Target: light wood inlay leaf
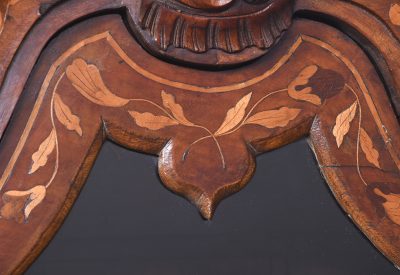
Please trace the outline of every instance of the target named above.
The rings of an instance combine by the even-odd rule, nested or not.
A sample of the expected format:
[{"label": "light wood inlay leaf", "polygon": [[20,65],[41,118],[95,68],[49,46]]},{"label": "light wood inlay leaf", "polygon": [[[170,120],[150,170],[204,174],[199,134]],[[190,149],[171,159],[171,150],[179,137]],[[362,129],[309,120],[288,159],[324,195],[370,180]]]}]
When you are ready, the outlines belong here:
[{"label": "light wood inlay leaf", "polygon": [[387,200],[383,204],[385,211],[390,220],[398,225],[400,225],[400,195],[391,193],[387,195],[377,188],[375,188],[374,191],[377,195],[382,197]]},{"label": "light wood inlay leaf", "polygon": [[179,123],[184,125],[187,126],[194,126],[194,124],[187,119],[184,114],[182,106],[180,104],[176,103],[175,98],[173,95],[169,94],[164,91],[162,91],[161,95],[162,97],[163,105],[171,111],[173,116]]},{"label": "light wood inlay leaf", "polygon": [[395,4],[391,6],[389,13],[389,17],[392,23],[393,24],[399,26],[400,26],[400,4]]},{"label": "light wood inlay leaf", "polygon": [[270,129],[278,127],[284,127],[288,125],[290,121],[294,120],[298,116],[302,109],[295,109],[284,107],[277,110],[266,111],[258,113],[251,117],[246,121],[246,124],[255,124],[263,126]]},{"label": "light wood inlay leaf", "polygon": [[33,174],[34,173],[40,168],[46,165],[48,160],[48,156],[52,153],[55,147],[56,143],[56,132],[53,128],[50,134],[42,143],[39,147],[38,151],[33,154],[32,157],[32,162],[33,160],[32,166],[29,172],[29,174]]},{"label": "light wood inlay leaf", "polygon": [[71,65],[67,67],[66,74],[68,78],[71,82],[74,87],[85,97],[92,102],[99,105],[110,107],[121,107],[129,103],[130,100],[119,97],[111,92],[104,83],[99,70],[96,66],[92,65],[88,65],[83,59],[75,59]]},{"label": "light wood inlay leaf", "polygon": [[250,101],[252,94],[253,93],[249,93],[249,94],[243,97],[234,107],[229,110],[228,111],[224,120],[222,124],[219,129],[215,132],[215,136],[221,135],[231,130],[237,126],[243,119],[245,115],[246,111],[246,109]]},{"label": "light wood inlay leaf", "polygon": [[54,108],[56,116],[60,122],[61,123],[69,130],[74,131],[80,136],[82,136],[82,130],[80,126],[80,121],[79,117],[73,114],[70,109],[62,100],[60,96],[56,93],[55,95],[54,93]]},{"label": "light wood inlay leaf", "polygon": [[379,153],[374,147],[373,142],[369,135],[368,134],[362,127],[360,130],[360,141],[361,147],[368,161],[377,167],[380,168],[379,159]]},{"label": "light wood inlay leaf", "polygon": [[152,114],[147,112],[145,113],[141,113],[133,111],[128,112],[134,119],[137,125],[141,127],[146,128],[150,130],[157,130],[170,126],[179,125],[179,122],[168,117],[164,116],[156,116]]},{"label": "light wood inlay leaf", "polygon": [[307,85],[310,79],[318,70],[318,66],[314,65],[312,65],[303,69],[297,77],[289,84],[288,88],[288,92],[289,96],[296,100],[305,101],[313,104],[318,106],[322,104],[321,102],[321,98],[317,95],[311,93],[313,89],[311,88],[313,87],[307,87],[299,91],[296,89],[298,86],[302,86]]},{"label": "light wood inlay leaf", "polygon": [[27,219],[34,208],[40,204],[42,202],[46,195],[46,187],[44,186],[37,186],[32,189],[31,188],[30,200],[28,204],[27,204],[24,211],[25,215],[26,220]]},{"label": "light wood inlay leaf", "polygon": [[32,189],[25,191],[18,191],[14,190],[6,192],[3,196],[3,200],[4,204],[0,211],[1,217],[8,219],[15,219],[16,221],[21,223],[25,220],[27,220],[31,212],[42,202],[46,195],[46,186],[39,185],[32,188]]},{"label": "light wood inlay leaf", "polygon": [[337,116],[335,126],[333,130],[333,134],[336,138],[336,140],[338,148],[342,145],[344,137],[347,135],[350,129],[350,125],[354,118],[357,110],[357,101],[355,101],[349,108],[345,110]]}]

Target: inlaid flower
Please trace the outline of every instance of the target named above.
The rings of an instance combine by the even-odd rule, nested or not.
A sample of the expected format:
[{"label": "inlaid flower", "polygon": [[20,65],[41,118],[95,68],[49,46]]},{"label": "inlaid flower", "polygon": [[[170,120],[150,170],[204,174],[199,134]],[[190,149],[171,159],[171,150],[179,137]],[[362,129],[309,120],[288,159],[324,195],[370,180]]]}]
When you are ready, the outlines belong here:
[{"label": "inlaid flower", "polygon": [[17,191],[15,190],[9,191],[3,194],[3,200],[4,204],[0,210],[0,214],[2,218],[9,219],[14,219],[17,223],[22,223],[27,220],[29,216],[33,209],[39,205],[43,200],[46,195],[46,187],[44,186],[40,185],[26,191]]},{"label": "inlaid flower", "polygon": [[67,67],[66,72],[67,77],[71,82],[74,87],[86,98],[92,102],[99,105],[110,107],[121,107],[127,104],[130,100],[119,97],[111,92],[107,87],[104,82],[101,76],[99,69],[94,65],[89,65],[82,59],[75,59],[71,65]]},{"label": "inlaid flower", "polygon": [[310,65],[312,66],[308,66],[302,70],[298,76],[289,84],[288,88],[288,92],[289,96],[296,100],[306,101],[315,105],[321,105],[321,99],[319,96],[312,93],[313,90],[312,87],[307,86],[300,90],[296,90],[299,86],[303,86],[308,84],[311,77],[315,75],[318,70],[318,66],[314,65]]},{"label": "inlaid flower", "polygon": [[327,69],[321,68],[315,65],[311,65],[304,68],[293,81],[289,84],[288,88],[288,92],[289,96],[296,100],[309,102],[317,106],[321,105],[323,101],[335,96],[342,91],[345,85],[345,81],[343,77],[338,73],[334,71]]}]

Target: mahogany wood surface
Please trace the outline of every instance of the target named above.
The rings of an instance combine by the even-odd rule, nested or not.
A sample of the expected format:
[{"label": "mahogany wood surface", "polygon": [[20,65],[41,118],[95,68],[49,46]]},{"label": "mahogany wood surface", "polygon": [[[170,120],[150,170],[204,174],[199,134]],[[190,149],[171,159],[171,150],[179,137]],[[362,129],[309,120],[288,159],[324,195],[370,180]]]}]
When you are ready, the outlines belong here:
[{"label": "mahogany wood surface", "polygon": [[0,188],[2,199],[0,206],[0,274],[21,273],[34,260],[58,229],[76,198],[104,141],[110,139],[126,148],[158,156],[159,175],[165,186],[195,204],[205,219],[211,219],[220,201],[245,187],[254,173],[257,155],[276,149],[304,137],[308,137],[321,171],[338,202],[373,244],[396,265],[400,267],[400,129],[399,125],[400,57],[400,5],[395,2],[314,0],[230,1],[174,1],[142,0],[52,1],[2,0],[0,7],[2,21],[0,31],[0,135]]}]

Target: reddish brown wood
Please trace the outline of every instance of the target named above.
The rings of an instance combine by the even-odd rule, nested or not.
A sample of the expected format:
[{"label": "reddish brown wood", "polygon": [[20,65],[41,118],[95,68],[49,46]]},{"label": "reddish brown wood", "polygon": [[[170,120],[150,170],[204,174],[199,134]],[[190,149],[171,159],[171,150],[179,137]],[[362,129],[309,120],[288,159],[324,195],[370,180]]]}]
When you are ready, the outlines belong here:
[{"label": "reddish brown wood", "polygon": [[[31,28],[36,18],[32,17],[14,38],[1,35],[0,57],[15,50],[21,39],[25,37],[11,64],[6,60],[1,61],[7,69],[0,95],[0,131],[5,131],[0,144],[0,188],[2,199],[0,205],[0,274],[21,273],[35,258],[55,233],[75,200],[105,139],[110,139],[130,149],[159,156],[158,168],[161,179],[167,188],[185,197],[198,207],[204,218],[211,219],[220,200],[244,188],[254,172],[257,155],[283,146],[300,138],[308,137],[322,172],[339,203],[371,241],[395,264],[400,265],[400,212],[400,180],[399,123],[396,117],[398,90],[398,56],[400,52],[394,6],[385,0],[386,16],[382,15],[385,9],[368,1],[353,2],[300,0],[295,2],[289,1],[233,1],[227,5],[211,1],[200,1],[195,5],[189,1],[70,1],[54,6]],[[223,46],[217,37],[201,31],[211,23],[237,30],[240,36],[257,33],[262,26],[270,29],[284,21],[288,22],[268,47],[262,47],[265,37],[243,40],[233,40]],[[189,44],[190,36],[184,33],[168,35],[172,42],[163,43],[158,36],[159,27],[174,28],[180,17],[200,28],[195,43]],[[260,26],[249,24],[249,32],[243,31],[241,21],[268,24]],[[21,12],[14,4],[15,13]],[[298,16],[293,20],[291,11]]]},{"label": "reddish brown wood", "polygon": [[[332,0],[318,1],[306,0],[304,1],[297,1],[295,9],[297,13],[313,16],[324,15],[327,21],[332,22],[358,42],[368,54],[372,57],[375,64],[379,67],[379,71],[383,76],[391,96],[393,103],[398,114],[400,113],[400,56],[399,25],[394,23],[388,18],[390,13],[394,14],[391,8],[395,7],[394,2],[389,0],[385,1],[355,1],[357,3],[340,2]],[[358,4],[364,4],[366,8],[360,7]]]},{"label": "reddish brown wood", "polygon": [[[274,45],[278,42],[284,32],[290,26],[294,2],[290,0],[260,1],[256,3],[246,3],[249,1],[180,1],[190,6],[183,6],[173,1],[145,0],[139,3],[133,15],[133,29],[144,46],[156,55],[181,62],[209,66],[230,66],[247,62],[263,55]],[[224,4],[231,4],[225,9],[210,9],[213,5],[220,8]],[[190,7],[203,8],[194,10]]]}]

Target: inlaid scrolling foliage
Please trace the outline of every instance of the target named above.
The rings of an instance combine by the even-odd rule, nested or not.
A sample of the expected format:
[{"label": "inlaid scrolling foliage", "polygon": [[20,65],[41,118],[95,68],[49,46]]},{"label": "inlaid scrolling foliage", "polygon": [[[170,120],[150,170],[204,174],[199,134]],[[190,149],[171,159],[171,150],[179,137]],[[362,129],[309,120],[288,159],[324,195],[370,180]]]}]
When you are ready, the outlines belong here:
[{"label": "inlaid scrolling foliage", "polygon": [[69,106],[64,103],[57,91],[58,86],[64,75],[63,73],[56,84],[52,95],[51,104],[50,116],[52,128],[49,134],[42,142],[39,146],[36,152],[31,155],[32,162],[30,170],[28,172],[29,175],[35,174],[40,169],[48,164],[49,157],[56,151],[56,161],[55,161],[53,173],[46,185],[38,185],[26,191],[19,191],[13,190],[3,193],[3,200],[4,204],[0,211],[1,217],[8,219],[14,219],[20,223],[27,220],[32,210],[42,202],[46,195],[46,190],[53,182],[58,172],[59,164],[59,147],[55,119],[68,130],[75,131],[77,135],[82,136],[83,132],[80,126],[80,120],[78,116],[73,114]]},{"label": "inlaid scrolling foliage", "polygon": [[[282,146],[309,133],[311,143],[327,181],[338,201],[373,242],[399,265],[400,241],[393,233],[399,232],[400,189],[399,180],[400,158],[398,134],[400,129],[391,109],[382,82],[388,87],[399,86],[390,79],[396,72],[396,63],[392,56],[399,47],[395,35],[398,31],[398,1],[389,0],[379,5],[374,0],[350,1],[239,0],[214,11],[197,9],[200,2],[219,2],[214,0],[72,1],[73,17],[67,5],[47,5],[48,0],[21,0],[19,4],[9,9],[11,15],[3,17],[5,5],[19,0],[0,0],[0,19],[7,18],[5,33],[0,36],[12,44],[6,53],[20,44],[7,27],[18,30],[20,25],[22,36],[39,15],[35,15],[27,21],[16,17],[32,8],[37,10],[39,2],[46,2],[40,8],[41,17],[17,54],[3,85],[3,112],[0,121],[5,126],[21,93],[25,94],[19,101],[33,111],[28,114],[16,115],[2,141],[6,149],[1,164],[4,169],[0,181],[0,188],[3,199],[0,203],[0,223],[5,240],[3,250],[14,256],[1,259],[0,270],[11,270],[18,263],[32,259],[45,242],[39,236],[50,236],[71,205],[106,137],[124,146],[153,154],[159,153],[158,166],[160,178],[168,189],[185,197],[198,207],[204,218],[209,219],[222,199],[238,191],[248,183],[255,169],[256,155]],[[388,66],[373,66],[360,48],[343,34],[326,25],[308,20],[295,20],[290,30],[285,31],[294,17],[311,13],[335,17],[337,21],[346,22],[363,37],[370,41]],[[130,24],[140,45],[136,43],[118,15],[85,18],[85,14],[105,9],[102,3],[115,8],[126,6],[129,10]],[[57,36],[61,27],[80,18],[87,19]],[[366,26],[366,22],[385,35],[376,35]],[[6,219],[30,223],[25,225],[14,225]],[[255,64],[247,62],[268,53]],[[41,28],[47,22],[54,21],[50,28]],[[14,232],[19,234],[19,238],[9,238]],[[52,36],[55,43],[45,44]],[[181,8],[189,4],[196,8]],[[61,14],[63,20],[53,20]],[[347,80],[352,87],[343,85]],[[30,51],[32,44],[37,51]]]},{"label": "inlaid scrolling foliage", "polygon": [[[32,210],[42,202],[46,194],[46,190],[53,182],[58,172],[59,166],[59,148],[57,130],[65,130],[75,132],[77,138],[84,136],[84,129],[82,129],[79,114],[64,101],[58,91],[58,86],[65,76],[76,90],[85,98],[94,104],[106,107],[117,108],[125,106],[131,102],[141,102],[156,108],[159,112],[150,111],[140,112],[130,108],[126,110],[138,126],[153,131],[161,130],[165,128],[179,126],[198,128],[204,130],[207,134],[191,143],[183,153],[182,160],[185,161],[189,153],[195,145],[207,139],[213,139],[220,156],[222,170],[227,166],[219,138],[223,136],[231,135],[244,127],[255,126],[270,129],[285,127],[299,116],[303,109],[286,106],[264,110],[259,110],[262,103],[277,94],[285,94],[295,102],[304,102],[316,107],[320,106],[324,100],[332,96],[315,90],[309,85],[310,79],[318,72],[319,67],[315,65],[304,67],[285,89],[268,92],[257,101],[252,101],[253,93],[249,92],[243,96],[227,110],[218,128],[213,131],[205,126],[197,124],[186,116],[184,107],[176,99],[174,95],[162,90],[160,94],[160,104],[151,100],[137,98],[129,99],[121,97],[112,92],[104,82],[99,69],[94,64],[89,64],[84,60],[79,58],[74,60],[60,76],[55,86],[52,94],[50,115],[52,128],[32,156],[32,164],[28,174],[34,174],[41,168],[47,165],[51,155],[56,153],[53,173],[47,184],[38,186],[26,191],[8,191],[3,196],[4,204],[0,211],[3,218],[14,219],[18,222],[26,221]],[[332,132],[336,140],[338,148],[342,146],[350,131],[357,113],[359,111],[359,120],[357,142],[357,167],[361,180],[367,185],[360,171],[359,162],[359,148],[363,151],[367,160],[379,169],[379,153],[375,148],[372,140],[365,129],[361,127],[361,105],[356,93],[350,86],[345,86],[355,94],[357,100],[338,114]],[[393,213],[393,209],[398,199],[398,195],[384,196],[390,202],[384,205],[389,217],[395,222],[399,224]],[[63,128],[58,129],[56,122],[60,124]],[[382,195],[377,188],[376,194]]]},{"label": "inlaid scrolling foliage", "polygon": [[51,155],[56,152],[53,175],[46,185],[39,185],[27,191],[8,191],[3,196],[4,205],[1,210],[2,218],[13,219],[19,222],[26,220],[34,208],[44,199],[47,189],[53,182],[58,172],[59,166],[59,148],[56,121],[66,130],[75,132],[78,138],[84,136],[84,130],[81,128],[79,114],[66,104],[57,90],[60,82],[66,76],[75,89],[85,98],[96,105],[118,108],[126,105],[130,102],[142,102],[158,108],[161,113],[141,112],[133,110],[127,110],[138,126],[144,128],[155,131],[168,127],[178,126],[193,127],[203,129],[207,135],[193,142],[182,157],[183,161],[194,144],[209,138],[213,139],[220,155],[222,170],[227,167],[218,137],[229,135],[248,125],[255,125],[271,129],[286,126],[300,114],[301,109],[282,107],[278,109],[255,112],[257,107],[269,97],[279,93],[287,92],[292,99],[308,101],[311,95],[315,103],[320,96],[311,93],[312,88],[299,92],[295,90],[297,85],[306,85],[310,77],[317,71],[318,67],[312,66],[312,70],[306,68],[306,73],[302,72],[286,89],[270,92],[249,108],[252,97],[252,92],[245,95],[233,106],[227,112],[219,127],[213,132],[206,127],[190,121],[186,116],[183,106],[177,102],[175,96],[162,90],[160,96],[162,104],[144,99],[125,99],[111,92],[104,82],[98,68],[94,65],[88,64],[82,59],[75,59],[72,63],[59,78],[56,84],[52,95],[50,115],[52,128],[47,136],[38,147],[37,151],[32,156],[32,164],[28,174],[34,174],[41,168],[47,165]]},{"label": "inlaid scrolling foliage", "polygon": [[[360,101],[356,92],[350,86],[346,84],[347,89],[354,94],[356,101],[353,103],[343,111],[337,115],[335,125],[332,131],[333,136],[336,138],[337,147],[340,148],[347,137],[352,126],[357,113],[359,118],[357,128],[357,150],[356,154],[357,170],[359,176],[364,185],[368,186],[368,184],[361,173],[359,155],[360,149],[364,154],[367,161],[380,170],[381,168],[379,160],[380,156],[379,151],[374,147],[373,141],[368,133],[362,126],[362,109]],[[375,188],[374,193],[386,200],[383,204],[384,209],[388,218],[395,224],[400,225],[400,195],[391,193],[387,194],[383,193],[379,188]]]},{"label": "inlaid scrolling foliage", "polygon": [[[355,92],[350,86],[346,85],[349,90],[353,93],[356,98],[356,101],[343,111],[337,115],[335,125],[332,132],[336,139],[337,146],[339,149],[342,145],[345,138],[348,134],[351,128],[352,123],[355,118],[358,110],[359,114],[359,119],[357,139],[357,160],[358,172],[359,170],[359,155],[358,157],[360,146],[365,156],[366,160],[378,168],[380,168],[379,159],[379,152],[375,148],[373,142],[371,138],[365,129],[361,127],[362,119],[362,111],[358,96]],[[361,175],[360,176],[364,183],[366,184]]]}]

